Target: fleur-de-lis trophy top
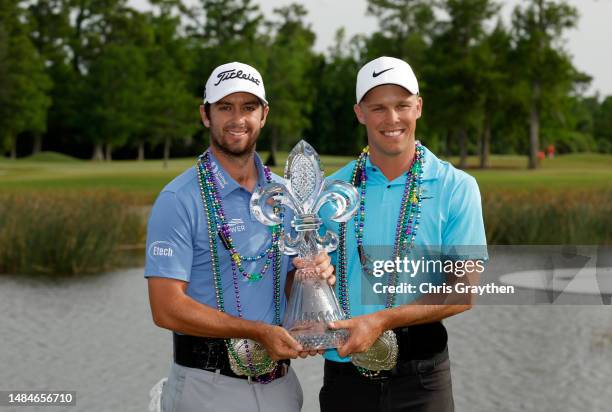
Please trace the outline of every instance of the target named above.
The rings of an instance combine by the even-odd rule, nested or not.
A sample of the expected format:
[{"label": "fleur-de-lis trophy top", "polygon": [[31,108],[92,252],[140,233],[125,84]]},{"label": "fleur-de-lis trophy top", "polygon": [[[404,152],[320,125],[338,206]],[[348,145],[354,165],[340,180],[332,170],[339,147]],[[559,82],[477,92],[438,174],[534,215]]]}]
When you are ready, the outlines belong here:
[{"label": "fleur-de-lis trophy top", "polygon": [[[296,233],[293,237],[287,229],[280,241],[280,247],[284,254],[297,256],[310,262],[322,249],[330,253],[338,247],[338,236],[328,229],[322,237],[318,231],[322,223],[319,213],[323,206],[328,204],[332,207],[330,219],[337,222],[347,222],[358,209],[359,194],[351,184],[337,180],[325,180],[317,152],[302,139],[291,151],[286,163],[283,182],[272,182],[259,189],[252,195],[250,206],[254,216],[262,223],[271,226],[281,223],[281,215],[277,206],[281,205],[294,211],[291,226]],[[313,267],[298,270],[295,275],[283,325],[302,345],[306,350],[335,348],[347,338],[346,330],[327,330],[327,323],[345,318],[331,287],[325,282],[320,280]]]},{"label": "fleur-de-lis trophy top", "polygon": [[333,207],[334,213],[329,219],[339,222],[347,222],[357,210],[359,195],[356,189],[348,183],[338,180],[331,180],[325,181],[318,154],[310,144],[302,140],[291,150],[286,163],[284,175],[285,183],[274,182],[266,185],[254,193],[250,203],[253,214],[261,223],[271,226],[281,223],[280,215],[271,205],[270,199],[292,210],[294,214],[291,225],[297,233],[294,238],[287,231],[281,240],[281,248],[286,255],[298,255],[302,258],[311,258],[317,254],[319,250],[334,251],[338,244],[338,239],[336,234],[329,230],[322,236],[317,232],[323,221],[317,215],[325,203],[330,203]]}]

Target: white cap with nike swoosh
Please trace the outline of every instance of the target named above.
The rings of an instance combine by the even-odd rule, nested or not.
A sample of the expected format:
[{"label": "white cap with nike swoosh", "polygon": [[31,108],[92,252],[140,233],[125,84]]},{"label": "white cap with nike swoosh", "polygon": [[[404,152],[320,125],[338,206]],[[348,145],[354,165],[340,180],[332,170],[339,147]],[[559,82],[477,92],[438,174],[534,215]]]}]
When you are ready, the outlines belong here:
[{"label": "white cap with nike swoosh", "polygon": [[396,58],[383,56],[369,62],[362,67],[358,73],[357,77],[356,92],[356,100],[358,104],[368,91],[375,87],[385,84],[394,84],[403,87],[411,93],[415,95],[419,93],[418,81],[410,65],[404,61]]}]

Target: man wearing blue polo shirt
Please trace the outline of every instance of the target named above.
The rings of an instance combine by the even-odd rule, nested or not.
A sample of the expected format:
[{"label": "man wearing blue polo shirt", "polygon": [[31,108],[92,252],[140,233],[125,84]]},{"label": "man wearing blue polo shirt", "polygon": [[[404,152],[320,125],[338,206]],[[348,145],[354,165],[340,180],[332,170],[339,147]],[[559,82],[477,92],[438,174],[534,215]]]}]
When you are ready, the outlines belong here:
[{"label": "man wearing blue polo shirt", "polygon": [[[370,287],[367,276],[373,276],[363,268],[368,265],[368,246],[386,246],[391,253],[390,260],[404,256],[416,247],[435,245],[444,249],[472,245],[481,246],[480,256],[472,254],[469,259],[486,259],[486,245],[479,190],[475,180],[470,176],[439,159],[415,138],[416,124],[422,113],[423,101],[419,95],[418,82],[410,66],[403,60],[383,56],[366,64],[358,73],[356,91],[357,103],[354,107],[357,118],[367,129],[368,146],[358,158],[329,178],[353,182],[361,193],[361,206],[353,221],[333,228],[342,232],[336,258],[337,292],[341,305],[350,319],[331,323],[330,328],[347,328],[351,336],[344,345],[325,354],[324,384],[320,393],[321,411],[351,410],[386,411],[452,411],[454,407],[447,344],[447,334],[441,320],[471,308],[471,298],[452,304],[437,302],[420,304],[418,288],[411,304],[398,304],[396,293],[387,292],[383,304],[374,305],[364,301],[364,288]],[[383,349],[396,348],[397,358],[392,368],[376,371],[359,366],[359,355],[376,358],[373,346],[381,347],[381,334],[385,337]]]},{"label": "man wearing blue polo shirt", "polygon": [[[153,319],[156,325],[173,331],[174,359],[169,376],[161,394],[161,410],[166,411],[300,411],[302,403],[301,387],[287,359],[308,355],[280,324],[285,304],[285,278],[292,265],[279,249],[279,241],[288,225],[281,224],[271,228],[258,222],[250,212],[249,201],[253,191],[277,178],[264,166],[255,151],[256,140],[269,112],[262,78],[257,70],[245,64],[234,62],[217,67],[206,82],[204,104],[199,107],[203,123],[210,131],[210,146],[192,167],[176,178],[164,188],[154,204],[148,225],[145,275],[147,279]],[[325,253],[316,258],[317,270],[332,283],[332,268]],[[270,205],[277,213],[282,213],[277,205]]]}]

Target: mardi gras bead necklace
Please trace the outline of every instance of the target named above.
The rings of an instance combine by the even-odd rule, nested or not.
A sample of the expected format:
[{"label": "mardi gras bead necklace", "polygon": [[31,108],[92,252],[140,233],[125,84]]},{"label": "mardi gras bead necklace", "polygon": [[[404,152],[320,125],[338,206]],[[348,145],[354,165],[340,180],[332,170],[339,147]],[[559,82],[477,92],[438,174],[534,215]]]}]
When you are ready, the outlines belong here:
[{"label": "mardi gras bead necklace", "polygon": [[[231,237],[231,233],[225,219],[225,215],[216,181],[212,172],[210,156],[208,151],[199,157],[197,163],[198,181],[203,202],[207,222],[216,302],[219,311],[225,312],[217,239],[220,239],[231,257],[232,277],[238,316],[243,317],[240,299],[239,282],[239,273],[250,281],[256,281],[261,279],[267,271],[271,264],[273,265],[274,311],[274,324],[280,325],[280,287],[281,255],[279,247],[279,243],[283,230],[282,224],[271,226],[272,238],[271,246],[265,252],[253,257],[244,257],[237,252]],[[236,365],[242,375],[255,376],[260,383],[269,383],[273,378],[264,379],[259,376],[272,372],[278,367],[278,363],[272,360],[267,354],[261,345],[255,343],[253,349],[249,345],[249,341],[245,339],[226,339],[225,341],[232,366]],[[242,260],[252,261],[262,258],[266,255],[266,261],[261,271],[257,272],[255,277],[245,271],[242,267]],[[264,167],[265,178],[268,183],[272,180],[269,168]],[[276,209],[282,219],[282,214],[276,205]]]},{"label": "mardi gras bead necklace", "polygon": [[[215,192],[212,198],[215,214],[218,224],[218,234],[225,248],[229,251],[232,261],[232,267],[236,267],[240,274],[249,281],[256,281],[261,280],[264,274],[266,273],[272,262],[273,252],[274,247],[278,245],[280,238],[280,229],[278,225],[272,227],[272,241],[270,247],[257,256],[244,256],[238,253],[233,241],[230,227],[227,223],[226,218],[221,202],[221,198],[218,194],[218,190],[216,186],[216,180],[209,160],[203,162],[199,162],[199,168],[204,179],[204,187],[212,189]],[[249,273],[244,269],[242,261],[255,261],[266,257],[265,263],[259,272]],[[264,167],[265,178],[267,182],[271,182],[271,175],[268,167]],[[206,159],[208,159],[208,153],[206,153]]]},{"label": "mardi gras bead necklace", "polygon": [[[422,182],[422,176],[424,160],[423,155],[424,151],[422,145],[417,140],[415,150],[415,155],[408,171],[396,227],[393,254],[393,259],[405,255],[407,251],[413,247],[421,215],[420,187]],[[354,224],[356,241],[361,266],[366,267],[366,256],[363,244],[363,234],[365,223],[365,206],[367,182],[366,164],[369,154],[369,148],[365,147],[356,161],[351,180],[352,184],[360,187],[360,202],[359,209],[354,218]],[[347,223],[341,223],[339,237],[338,260],[339,299],[342,307],[347,317],[351,318],[347,274],[348,264],[346,247]],[[396,293],[387,294],[386,308],[394,307]],[[389,277],[388,284],[395,286],[397,282],[397,274],[393,273]],[[377,374],[358,366],[359,371],[366,376],[374,376]]]}]

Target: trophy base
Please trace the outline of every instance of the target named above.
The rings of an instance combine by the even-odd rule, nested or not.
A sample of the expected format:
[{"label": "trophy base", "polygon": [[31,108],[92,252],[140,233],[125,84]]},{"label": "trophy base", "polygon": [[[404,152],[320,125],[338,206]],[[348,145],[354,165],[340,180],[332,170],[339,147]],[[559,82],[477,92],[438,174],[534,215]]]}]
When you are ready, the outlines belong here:
[{"label": "trophy base", "polygon": [[348,332],[345,330],[328,330],[327,332],[321,333],[314,332],[310,333],[303,331],[289,332],[302,346],[306,350],[311,350],[332,349],[342,345],[348,339]]}]

